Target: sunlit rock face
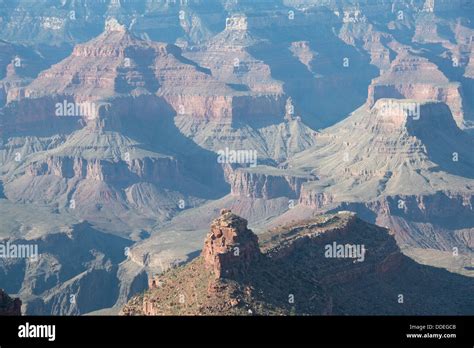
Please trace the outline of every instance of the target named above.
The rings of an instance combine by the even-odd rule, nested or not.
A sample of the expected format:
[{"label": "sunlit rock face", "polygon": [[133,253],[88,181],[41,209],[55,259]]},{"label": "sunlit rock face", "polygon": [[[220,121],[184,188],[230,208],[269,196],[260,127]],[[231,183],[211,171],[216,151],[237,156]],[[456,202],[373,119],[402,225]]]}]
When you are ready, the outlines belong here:
[{"label": "sunlit rock face", "polygon": [[211,225],[211,229],[205,241],[202,253],[206,267],[212,270],[216,278],[227,277],[235,277],[244,276],[253,262],[257,261],[260,254],[257,237],[252,231],[247,228],[247,221],[228,210],[223,209],[219,218],[215,219]]}]

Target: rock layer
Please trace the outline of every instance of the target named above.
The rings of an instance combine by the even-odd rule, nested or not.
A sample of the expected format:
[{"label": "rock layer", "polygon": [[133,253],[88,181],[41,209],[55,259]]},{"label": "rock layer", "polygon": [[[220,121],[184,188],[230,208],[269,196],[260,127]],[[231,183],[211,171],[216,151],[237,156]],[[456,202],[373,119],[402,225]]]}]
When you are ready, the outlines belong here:
[{"label": "rock layer", "polygon": [[369,106],[373,106],[377,100],[384,98],[389,98],[412,99],[422,102],[428,100],[433,100],[445,103],[450,107],[453,116],[458,126],[462,127],[464,120],[461,92],[461,87],[459,83],[450,82],[448,78],[439,70],[437,66],[426,59],[416,56],[405,51],[402,51],[393,62],[389,70],[378,78],[373,80],[371,85],[369,86],[368,101]]}]

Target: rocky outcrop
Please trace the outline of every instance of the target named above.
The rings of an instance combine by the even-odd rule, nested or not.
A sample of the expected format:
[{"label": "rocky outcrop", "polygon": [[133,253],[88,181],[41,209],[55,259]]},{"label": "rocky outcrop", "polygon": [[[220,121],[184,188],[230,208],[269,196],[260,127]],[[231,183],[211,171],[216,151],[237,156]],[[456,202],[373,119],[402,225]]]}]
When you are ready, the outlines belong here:
[{"label": "rocky outcrop", "polygon": [[21,314],[21,307],[22,303],[20,299],[17,298],[13,299],[10,297],[8,295],[3,289],[0,289],[0,316],[20,316]]},{"label": "rocky outcrop", "polygon": [[[362,198],[375,197],[382,194],[388,195],[397,194],[421,194],[434,193],[440,190],[453,193],[458,192],[472,192],[472,186],[460,184],[462,179],[466,183],[472,181],[474,157],[466,149],[472,146],[472,139],[461,131],[454,122],[446,105],[441,103],[429,102],[422,103],[412,100],[402,100],[384,99],[378,101],[370,111],[361,109],[335,127],[329,129],[320,135],[320,145],[316,151],[308,150],[296,156],[289,164],[294,169],[307,167],[310,160],[316,169],[310,171],[320,179],[303,184],[304,199],[309,201],[313,207],[319,205],[316,201],[328,202]],[[326,184],[337,171],[338,179],[328,188]],[[447,173],[442,180],[436,172],[428,168],[436,168]],[[425,171],[427,176],[432,178],[429,182],[416,176]],[[311,188],[322,195],[309,195],[307,191]],[[355,128],[359,130],[365,135],[353,137]],[[365,190],[358,191],[359,184],[365,186]],[[410,180],[402,181],[406,176],[410,176]],[[354,195],[349,194],[350,190],[355,190]],[[337,185],[346,189],[337,190]],[[459,161],[462,152],[463,161]],[[439,185],[434,183],[439,180]]]},{"label": "rocky outcrop", "polygon": [[[284,234],[277,243],[266,240],[264,253],[274,261],[283,261],[298,258],[298,253],[310,252],[318,262],[318,276],[325,287],[340,286],[344,284],[355,282],[365,274],[379,274],[384,273],[388,274],[396,272],[398,267],[403,263],[403,256],[394,239],[387,235],[387,231],[380,231],[383,236],[376,242],[370,242],[366,239],[373,231],[371,226],[364,223],[354,214],[342,211],[337,215],[324,217],[274,229],[277,235]],[[357,245],[361,246],[359,255],[344,261],[353,265],[343,267],[335,267],[333,260],[328,254],[322,255],[336,240],[336,244],[351,240],[352,245]],[[279,240],[271,235],[271,231],[261,238]],[[357,231],[362,235],[357,237],[353,234]],[[313,265],[307,268],[312,269]]]},{"label": "rocky outcrop", "polygon": [[230,210],[222,209],[220,217],[214,220],[211,225],[211,230],[205,239],[202,255],[204,259],[205,267],[211,270],[216,278],[237,278],[246,274],[253,262],[257,261],[260,256],[260,252],[258,244],[258,238],[252,231],[248,229],[246,220],[234,214]]},{"label": "rocky outcrop", "polygon": [[[255,255],[254,262],[245,262],[239,265],[225,257],[227,268],[240,276],[215,278],[218,273],[224,271],[225,263],[216,263],[215,244],[222,243],[223,252],[222,256],[229,255],[231,243],[227,243],[225,227],[234,237],[236,230],[245,231],[246,221],[223,209],[221,217],[215,220],[207,237],[201,256],[186,265],[166,272],[159,277],[159,283],[152,281],[150,290],[139,296],[134,297],[121,311],[122,315],[285,315],[291,314],[312,315],[346,315],[366,313],[375,314],[420,314],[429,312],[444,313],[467,313],[474,304],[458,287],[469,289],[473,282],[469,277],[459,277],[451,273],[419,265],[402,254],[394,239],[387,230],[360,220],[352,213],[344,212],[328,215],[323,215],[277,227],[260,234],[261,250],[257,254],[256,236],[252,242],[240,240],[245,245],[252,245],[246,255]],[[449,288],[437,291],[437,296],[427,296],[432,281],[439,281]],[[414,302],[411,306],[401,306],[397,301],[401,293]],[[357,304],[349,299],[357,295]],[[468,303],[455,300],[464,298]],[[234,229],[227,225],[233,221]],[[445,302],[447,307],[437,306]]]}]

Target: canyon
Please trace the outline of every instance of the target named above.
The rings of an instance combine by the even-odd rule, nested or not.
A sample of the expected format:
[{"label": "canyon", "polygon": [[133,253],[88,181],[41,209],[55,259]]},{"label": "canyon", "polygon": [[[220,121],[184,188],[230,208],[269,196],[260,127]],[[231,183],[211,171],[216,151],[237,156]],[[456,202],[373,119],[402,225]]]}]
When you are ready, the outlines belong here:
[{"label": "canyon", "polygon": [[[472,314],[472,304],[461,292],[471,290],[474,267],[474,156],[473,7],[464,0],[393,0],[151,1],[137,4],[127,1],[0,1],[0,242],[39,245],[39,261],[0,259],[0,287],[5,289],[4,302],[11,306],[6,294],[21,301],[22,313],[38,315],[167,314],[323,314]],[[363,263],[325,258],[320,249],[333,242],[365,244],[369,251]],[[449,289],[436,295],[420,284],[411,284],[422,273],[428,285],[438,276]],[[410,307],[397,304],[399,293],[410,294]],[[171,294],[185,290],[185,306]],[[233,158],[220,155],[231,152],[253,155]],[[369,300],[379,290],[380,302],[373,306]],[[19,314],[18,302],[6,312]],[[289,295],[295,296],[297,305],[288,304]],[[456,300],[467,304],[464,310],[455,305]],[[361,294],[360,306],[350,300]],[[421,293],[434,294],[425,299],[419,297]],[[166,288],[156,287],[163,279]]]}]

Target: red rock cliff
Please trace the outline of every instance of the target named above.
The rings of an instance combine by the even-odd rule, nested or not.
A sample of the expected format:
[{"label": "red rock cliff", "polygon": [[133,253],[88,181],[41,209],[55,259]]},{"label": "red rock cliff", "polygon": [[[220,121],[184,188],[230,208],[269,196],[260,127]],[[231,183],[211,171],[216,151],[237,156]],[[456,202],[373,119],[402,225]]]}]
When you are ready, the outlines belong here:
[{"label": "red rock cliff", "polygon": [[247,220],[244,219],[234,214],[229,210],[223,209],[220,217],[214,220],[211,225],[211,230],[206,238],[202,254],[205,261],[206,268],[211,269],[214,273],[216,278],[229,278],[244,275],[254,261],[260,256],[260,250],[258,244],[258,238],[252,231],[247,228]]}]

